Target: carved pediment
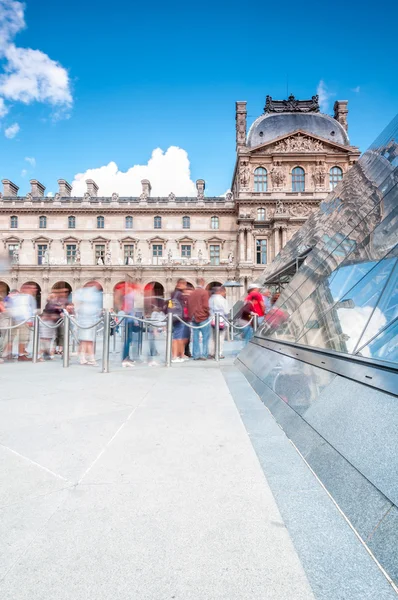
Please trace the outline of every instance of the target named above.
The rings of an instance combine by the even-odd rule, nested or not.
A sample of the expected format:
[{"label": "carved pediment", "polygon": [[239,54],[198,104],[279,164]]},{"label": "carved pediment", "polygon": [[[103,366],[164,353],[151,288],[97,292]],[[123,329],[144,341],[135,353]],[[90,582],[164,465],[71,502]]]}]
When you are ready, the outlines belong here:
[{"label": "carved pediment", "polygon": [[110,241],[110,240],[105,238],[101,236],[98,236],[90,240],[91,245],[93,248],[94,244],[102,244],[106,246],[108,248]]},{"label": "carved pediment", "polygon": [[68,236],[66,237],[61,239],[62,246],[64,249],[65,245],[66,244],[76,244],[77,246],[81,246],[80,245],[81,240],[73,236]]},{"label": "carved pediment", "polygon": [[225,240],[216,236],[213,236],[213,237],[206,239],[205,242],[206,248],[210,247],[208,246],[211,245],[216,244],[220,244],[222,248],[223,248],[225,241]]},{"label": "carved pediment", "polygon": [[137,245],[139,240],[130,236],[126,236],[120,239],[119,240],[119,244],[120,248],[122,248],[124,244],[135,245]]},{"label": "carved pediment", "polygon": [[196,240],[188,236],[184,236],[176,240],[177,248],[179,248],[181,244],[191,244],[195,249]]},{"label": "carved pediment", "polygon": [[19,244],[19,245],[21,248],[24,240],[19,238],[16,236],[10,236],[4,239],[3,240],[4,248],[6,248],[8,244]]},{"label": "carved pediment", "polygon": [[53,240],[47,237],[43,236],[39,236],[37,237],[32,239],[33,246],[35,249],[36,244],[48,244],[48,245],[50,248]]},{"label": "carved pediment", "polygon": [[350,148],[323,138],[319,136],[308,133],[302,130],[297,130],[296,132],[279,137],[272,141],[257,147],[251,153],[271,154],[302,153],[332,153],[341,152],[347,154]]},{"label": "carved pediment", "polygon": [[148,246],[151,246],[151,244],[157,244],[165,246],[168,240],[159,236],[156,236],[147,240],[148,244]]}]

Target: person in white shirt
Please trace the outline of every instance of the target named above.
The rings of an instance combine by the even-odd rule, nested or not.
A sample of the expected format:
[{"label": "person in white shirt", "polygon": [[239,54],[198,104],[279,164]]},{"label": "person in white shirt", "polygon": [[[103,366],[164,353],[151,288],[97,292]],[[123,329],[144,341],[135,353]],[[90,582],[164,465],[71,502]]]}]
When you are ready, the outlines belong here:
[{"label": "person in white shirt", "polygon": [[223,317],[226,317],[228,313],[228,304],[225,295],[225,289],[223,286],[213,288],[213,293],[209,300],[210,315],[212,319],[211,323],[212,329],[212,335],[210,339],[210,355],[215,357],[215,338],[216,334],[215,325],[215,315],[216,313],[220,314],[220,358],[224,358],[223,352],[226,324]]},{"label": "person in white shirt", "polygon": [[30,292],[32,287],[26,284],[21,289],[21,293],[14,289],[9,295],[9,301],[8,306],[9,312],[12,318],[12,326],[20,325],[11,330],[11,344],[9,350],[10,359],[12,356],[12,349],[14,340],[18,335],[18,361],[28,361],[33,360],[27,356],[26,350],[30,337],[30,331],[27,325],[31,324],[37,308],[36,301]]}]

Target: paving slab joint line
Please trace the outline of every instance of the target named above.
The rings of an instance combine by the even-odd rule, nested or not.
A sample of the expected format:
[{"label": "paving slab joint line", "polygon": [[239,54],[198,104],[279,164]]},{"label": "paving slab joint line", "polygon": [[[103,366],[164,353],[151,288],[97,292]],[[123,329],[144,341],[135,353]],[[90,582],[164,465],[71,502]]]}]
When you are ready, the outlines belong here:
[{"label": "paving slab joint line", "polygon": [[149,390],[145,394],[141,400],[134,408],[129,414],[127,418],[119,427],[102,449],[98,455],[92,463],[86,470],[76,484],[76,486],[80,484],[84,478],[98,461],[103,455],[109,446],[114,440],[120,432],[124,427],[130,420],[139,407],[143,404],[144,401],[158,382],[155,379],[155,381]]},{"label": "paving slab joint line", "polygon": [[8,447],[3,444],[0,443],[0,447],[4,448],[5,449],[26,461],[41,469],[55,477],[69,483],[74,483],[72,482],[66,478],[54,472],[48,468],[33,460]]},{"label": "paving slab joint line", "polygon": [[[324,490],[339,512],[356,536],[375,563],[395,592],[398,596],[398,587],[380,563],[359,533],[333,497],[320,479],[297,447],[291,439],[287,438],[298,454]],[[274,418],[270,410],[266,407],[272,418]]]}]

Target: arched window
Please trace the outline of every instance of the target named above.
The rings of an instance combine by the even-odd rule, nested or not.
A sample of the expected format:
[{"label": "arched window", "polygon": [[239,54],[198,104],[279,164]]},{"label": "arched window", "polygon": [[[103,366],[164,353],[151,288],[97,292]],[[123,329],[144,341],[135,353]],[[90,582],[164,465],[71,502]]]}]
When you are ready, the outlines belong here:
[{"label": "arched window", "polygon": [[190,229],[190,216],[183,216],[182,221],[183,229]]},{"label": "arched window", "polygon": [[97,228],[100,229],[104,229],[104,217],[102,216],[97,216]]},{"label": "arched window", "polygon": [[343,172],[341,168],[337,166],[335,166],[331,168],[329,172],[330,190],[333,190],[340,181],[342,180],[343,176]]},{"label": "arched window", "polygon": [[211,229],[219,229],[219,217],[217,216],[212,216],[211,219]]},{"label": "arched window", "polygon": [[11,216],[10,219],[10,228],[14,228],[12,229],[18,228],[18,217],[16,216]]},{"label": "arched window", "polygon": [[45,216],[40,216],[39,219],[39,228],[42,229],[47,227],[47,217]]},{"label": "arched window", "polygon": [[266,218],[266,212],[265,208],[258,208],[257,211],[257,220],[260,221],[264,221]]},{"label": "arched window", "polygon": [[255,169],[254,174],[254,191],[257,192],[266,192],[267,190],[267,171],[264,167],[259,167]]},{"label": "arched window", "polygon": [[292,171],[292,191],[295,192],[304,192],[305,190],[305,172],[303,168],[299,167],[295,167]]},{"label": "arched window", "polygon": [[74,216],[69,216],[68,219],[68,228],[71,229],[75,229],[76,225],[76,217]]},{"label": "arched window", "polygon": [[154,228],[157,229],[161,229],[162,225],[162,220],[161,216],[155,216],[154,219]]},{"label": "arched window", "polygon": [[128,229],[132,229],[133,227],[133,217],[131,216],[126,216],[125,219],[125,228]]}]

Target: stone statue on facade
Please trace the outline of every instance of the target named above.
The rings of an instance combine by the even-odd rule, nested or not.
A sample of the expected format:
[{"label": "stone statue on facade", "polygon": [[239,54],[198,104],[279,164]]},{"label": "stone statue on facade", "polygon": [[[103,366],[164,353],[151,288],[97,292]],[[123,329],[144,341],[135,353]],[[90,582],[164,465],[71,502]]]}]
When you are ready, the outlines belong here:
[{"label": "stone statue on facade", "polygon": [[147,199],[149,197],[147,192],[145,191],[140,194],[140,200],[145,202]]},{"label": "stone statue on facade", "polygon": [[46,249],[43,255],[43,257],[42,264],[47,265],[48,265],[50,261],[49,260],[49,253],[47,249]]},{"label": "stone statue on facade", "polygon": [[128,258],[127,264],[128,263],[129,266],[133,265],[134,263],[133,259],[130,255]]},{"label": "stone statue on facade", "polygon": [[118,202],[119,198],[119,194],[115,192],[113,192],[111,198],[112,202]]},{"label": "stone statue on facade", "polygon": [[324,144],[320,141],[298,133],[297,135],[288,138],[280,141],[275,145],[275,152],[312,152],[325,151]]},{"label": "stone statue on facade", "polygon": [[79,249],[77,249],[75,256],[75,264],[80,265],[81,263],[81,253]]},{"label": "stone statue on facade", "polygon": [[226,195],[226,200],[227,202],[231,202],[233,200],[233,196],[232,192],[228,192]]},{"label": "stone statue on facade", "polygon": [[287,209],[284,205],[282,200],[280,199],[276,201],[276,206],[275,215],[286,215],[288,214],[288,210]]},{"label": "stone statue on facade", "polygon": [[12,259],[12,264],[17,265],[19,264],[19,249],[17,248],[13,250]]},{"label": "stone statue on facade", "polygon": [[108,266],[112,264],[111,253],[110,249],[109,251],[108,249],[105,256],[105,265],[107,265]]},{"label": "stone statue on facade", "polygon": [[174,193],[172,192],[171,192],[168,197],[169,201],[174,201],[176,197]]},{"label": "stone statue on facade", "polygon": [[140,249],[139,248],[137,255],[137,263],[140,264],[142,263],[142,254]]},{"label": "stone statue on facade", "polygon": [[91,196],[89,192],[85,192],[83,198],[84,201],[88,202],[91,198]]},{"label": "stone statue on facade", "polygon": [[97,261],[97,265],[102,266],[103,266],[104,263],[101,257],[99,257]]},{"label": "stone statue on facade", "polygon": [[271,96],[267,95],[266,100],[266,104],[263,112],[268,113],[272,112],[276,113],[291,112],[300,112],[304,113],[313,112],[319,112],[320,109],[319,104],[319,99],[318,95],[312,96],[310,100],[297,100],[292,93],[287,100],[273,100]]},{"label": "stone statue on facade", "polygon": [[56,192],[55,196],[54,194],[54,200],[55,202],[59,202],[61,197],[60,193],[59,192]]},{"label": "stone statue on facade", "polygon": [[234,262],[234,256],[232,252],[229,252],[228,257],[228,263],[231,264]]},{"label": "stone statue on facade", "polygon": [[203,261],[203,253],[201,249],[199,249],[198,254],[198,261],[201,262]]},{"label": "stone statue on facade", "polygon": [[315,186],[316,191],[325,189],[324,188],[326,174],[325,163],[321,161],[317,161],[317,163],[315,167],[314,168],[313,173],[312,175]]},{"label": "stone statue on facade", "polygon": [[270,173],[272,183],[274,188],[278,189],[282,188],[286,180],[286,175],[282,166],[282,165],[281,161],[276,161],[273,165],[271,170]]},{"label": "stone statue on facade", "polygon": [[173,258],[171,249],[170,248],[167,254],[167,262],[170,263],[171,263]]},{"label": "stone statue on facade", "polygon": [[26,195],[26,201],[31,202],[33,197],[31,193],[29,191]]},{"label": "stone statue on facade", "polygon": [[247,188],[249,184],[250,174],[250,172],[249,167],[247,162],[242,162],[242,163],[239,169],[239,180],[242,187],[243,188]]}]

